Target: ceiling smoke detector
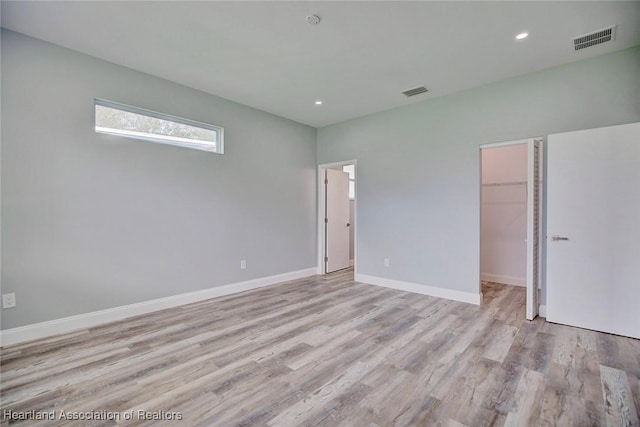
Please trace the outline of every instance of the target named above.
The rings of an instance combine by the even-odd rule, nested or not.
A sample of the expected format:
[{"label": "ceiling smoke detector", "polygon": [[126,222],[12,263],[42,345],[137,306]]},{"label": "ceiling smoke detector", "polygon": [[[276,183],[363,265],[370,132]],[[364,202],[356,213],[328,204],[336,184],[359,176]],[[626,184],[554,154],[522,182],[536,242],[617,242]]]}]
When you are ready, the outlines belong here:
[{"label": "ceiling smoke detector", "polygon": [[316,15],[310,15],[306,17],[306,22],[310,25],[317,25],[320,21],[320,17]]}]

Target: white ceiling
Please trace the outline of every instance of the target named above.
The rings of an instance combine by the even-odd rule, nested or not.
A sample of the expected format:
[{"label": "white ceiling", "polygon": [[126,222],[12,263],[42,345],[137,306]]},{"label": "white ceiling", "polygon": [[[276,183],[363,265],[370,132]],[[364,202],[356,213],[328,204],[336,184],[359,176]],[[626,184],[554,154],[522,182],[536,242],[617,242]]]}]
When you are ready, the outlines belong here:
[{"label": "white ceiling", "polygon": [[[595,2],[420,2],[380,1],[330,2],[319,1],[227,2],[148,1],[102,2],[24,2],[2,1],[2,27],[35,37],[316,127],[320,127],[370,113],[421,101],[526,73],[567,63],[640,44],[640,2],[599,1]],[[616,41],[573,53],[571,38],[609,26],[618,24]],[[431,92],[408,99],[399,92],[424,84]],[[310,26],[304,19],[309,14],[317,14],[321,19],[320,25]],[[523,41],[516,41],[513,36],[527,30],[531,35]],[[320,107],[314,104],[316,98],[324,102]]]}]

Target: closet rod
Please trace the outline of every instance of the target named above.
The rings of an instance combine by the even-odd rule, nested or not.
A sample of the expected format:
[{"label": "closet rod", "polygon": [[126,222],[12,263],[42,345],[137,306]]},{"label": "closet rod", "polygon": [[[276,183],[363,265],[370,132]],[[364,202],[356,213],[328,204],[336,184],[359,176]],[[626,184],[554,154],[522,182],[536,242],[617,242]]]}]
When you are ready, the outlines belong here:
[{"label": "closet rod", "polygon": [[528,181],[514,181],[514,182],[494,183],[492,183],[482,184],[483,187],[492,187],[505,186],[526,185]]}]

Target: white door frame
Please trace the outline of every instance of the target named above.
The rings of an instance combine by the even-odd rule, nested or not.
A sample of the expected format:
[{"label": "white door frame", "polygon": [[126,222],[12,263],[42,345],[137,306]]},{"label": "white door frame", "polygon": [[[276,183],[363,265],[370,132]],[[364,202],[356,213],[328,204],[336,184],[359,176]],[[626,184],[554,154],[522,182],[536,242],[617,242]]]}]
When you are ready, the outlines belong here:
[{"label": "white door frame", "polygon": [[[543,228],[545,212],[541,208],[544,203],[544,182],[539,188],[539,225],[538,263],[536,267],[537,273],[537,289],[534,289],[534,285],[528,276],[526,286],[527,291],[526,306],[526,311],[527,317],[530,321],[540,313],[540,302],[541,276],[543,260],[542,247]],[[479,184],[480,198],[479,220],[480,234],[479,247],[481,251],[482,203],[482,150],[486,148],[496,148],[500,147],[524,144],[528,145],[527,168],[529,168],[531,153],[531,142],[536,141],[537,143],[544,142],[544,138],[540,137],[531,137],[526,139],[484,144],[480,144],[480,156],[479,160],[480,164]],[[482,305],[483,297],[481,286],[481,266],[479,262],[478,281],[480,301]],[[536,300],[538,307],[529,306],[534,292],[538,292]],[[528,193],[527,202],[527,217],[530,213],[531,198]],[[527,263],[531,261],[532,255],[529,250],[529,245],[527,245]],[[544,159],[544,154],[539,167],[540,171],[546,170],[543,165]],[[530,178],[528,169],[527,174],[528,180],[527,189],[529,194],[531,186],[529,182]],[[527,265],[527,271],[529,271],[529,265]],[[539,179],[543,176],[541,173]]]},{"label": "white door frame", "polygon": [[354,228],[354,274],[357,274],[357,184],[357,160],[349,160],[318,165],[318,169],[317,182],[318,188],[317,192],[318,196],[317,205],[317,240],[318,244],[317,257],[317,274],[325,274],[325,264],[324,260],[325,252],[325,226],[324,221],[325,213],[326,193],[324,181],[326,169],[353,164],[354,166],[355,186],[354,213],[354,220],[352,225]]}]

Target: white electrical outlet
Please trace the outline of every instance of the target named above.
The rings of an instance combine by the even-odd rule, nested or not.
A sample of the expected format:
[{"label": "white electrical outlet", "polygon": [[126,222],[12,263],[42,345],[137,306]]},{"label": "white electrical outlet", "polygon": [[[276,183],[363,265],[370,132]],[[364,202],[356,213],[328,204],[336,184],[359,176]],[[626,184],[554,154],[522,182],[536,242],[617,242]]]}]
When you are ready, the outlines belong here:
[{"label": "white electrical outlet", "polygon": [[2,295],[2,308],[11,308],[16,306],[16,298],[15,293],[8,293],[10,294],[6,294]]},{"label": "white electrical outlet", "polygon": [[390,259],[388,258],[384,258],[384,265],[385,267],[389,267],[390,265]]},{"label": "white electrical outlet", "polygon": [[247,265],[246,260],[241,260],[240,263],[240,268],[242,269],[246,269],[247,267]]}]

